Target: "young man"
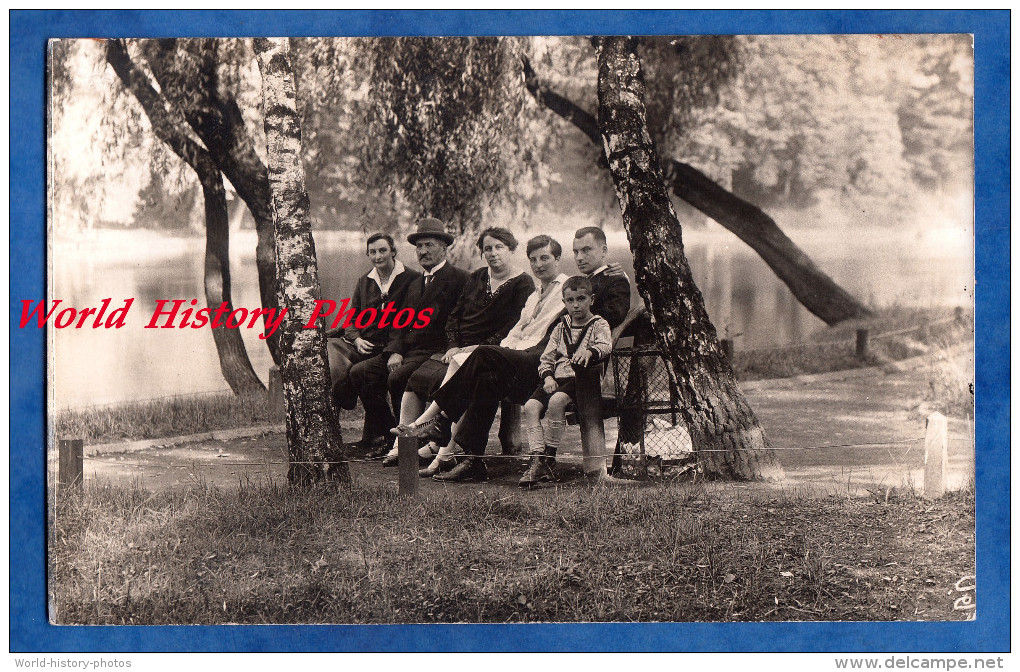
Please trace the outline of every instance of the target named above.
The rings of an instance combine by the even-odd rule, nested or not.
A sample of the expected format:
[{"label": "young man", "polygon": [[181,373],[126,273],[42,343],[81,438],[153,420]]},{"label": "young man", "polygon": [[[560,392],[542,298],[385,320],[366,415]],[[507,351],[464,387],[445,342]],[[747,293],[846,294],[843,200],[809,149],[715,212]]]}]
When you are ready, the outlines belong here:
[{"label": "young man", "polygon": [[597,227],[583,227],[575,232],[573,247],[575,262],[579,271],[589,278],[593,288],[593,297],[592,312],[603,317],[614,328],[623,322],[629,310],[630,304],[630,284],[625,274],[613,272],[605,262],[605,258],[608,252],[607,239],[603,230]]},{"label": "young man", "polygon": [[[575,276],[568,279],[563,288],[563,299],[567,313],[553,329],[547,345],[540,358],[538,374],[542,381],[524,407],[529,449],[532,459],[528,470],[518,483],[522,487],[530,487],[540,482],[556,480],[552,468],[564,429],[565,407],[575,399],[575,366],[583,367],[606,358],[612,350],[612,337],[610,325],[604,318],[592,314],[592,283],[586,276]],[[549,430],[544,433],[541,421],[544,412]]]},{"label": "young man", "polygon": [[366,423],[371,416],[377,424],[365,428],[363,435],[370,437],[370,445],[379,447],[374,456],[383,456],[389,449],[389,429],[397,424],[393,409],[398,409],[407,380],[417,367],[436,353],[446,352],[446,322],[469,275],[447,261],[447,248],[454,240],[440,219],[426,218],[418,223],[416,231],[406,239],[416,247],[418,261],[424,272],[408,289],[405,305],[415,309],[417,316],[430,309],[428,324],[422,328],[393,329],[381,353],[354,365],[350,370],[349,381],[361,399],[366,411]]}]

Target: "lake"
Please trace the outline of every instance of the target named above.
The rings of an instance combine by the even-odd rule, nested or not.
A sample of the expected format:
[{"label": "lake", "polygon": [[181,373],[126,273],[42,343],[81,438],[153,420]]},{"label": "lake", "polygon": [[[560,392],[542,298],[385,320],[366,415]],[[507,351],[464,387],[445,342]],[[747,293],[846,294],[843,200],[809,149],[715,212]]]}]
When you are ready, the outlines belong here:
[{"label": "lake", "polygon": [[[62,306],[98,306],[103,298],[113,298],[112,307],[122,306],[125,298],[135,299],[122,330],[65,329],[51,330],[51,380],[54,408],[80,407],[229,389],[222,378],[212,338],[206,329],[145,329],[158,299],[198,299],[203,306],[203,239],[171,238],[145,231],[96,231],[75,240],[54,239],[51,260],[51,298],[64,300]],[[869,305],[973,306],[973,246],[970,226],[916,231],[867,230],[849,236],[814,230],[788,233],[840,286]],[[767,348],[800,342],[825,324],[806,311],[757,255],[730,233],[714,225],[709,229],[684,231],[685,249],[695,278],[719,334],[734,337],[736,349]],[[357,277],[369,270],[361,235],[344,232],[319,232],[315,234],[323,298],[337,299],[349,296]],[[254,260],[255,232],[241,231],[233,234],[231,253],[233,306],[254,309],[260,306]],[[252,364],[265,383],[272,361],[258,330],[241,329]],[[633,281],[634,276],[627,242],[623,232],[610,233],[610,259],[621,262]],[[563,270],[570,275],[576,272],[569,249],[573,231],[550,233],[565,246]],[[415,256],[407,241],[398,241],[398,257],[406,263]],[[524,235],[514,259],[523,270],[528,268],[523,241],[537,230]],[[475,255],[472,268],[483,262]]]}]

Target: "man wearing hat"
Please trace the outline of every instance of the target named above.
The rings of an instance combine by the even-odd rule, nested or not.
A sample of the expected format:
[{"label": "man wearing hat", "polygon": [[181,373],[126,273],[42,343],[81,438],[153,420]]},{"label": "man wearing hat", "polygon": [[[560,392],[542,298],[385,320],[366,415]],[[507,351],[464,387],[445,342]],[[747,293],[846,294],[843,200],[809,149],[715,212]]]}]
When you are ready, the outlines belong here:
[{"label": "man wearing hat", "polygon": [[419,330],[411,327],[392,330],[388,341],[382,353],[352,366],[350,373],[351,384],[357,389],[366,413],[366,417],[384,418],[389,425],[365,429],[364,436],[373,435],[366,443],[379,446],[378,456],[389,450],[389,429],[397,424],[393,409],[398,409],[407,381],[417,368],[434,354],[445,352],[447,345],[445,329],[449,315],[469,277],[468,273],[452,265],[447,259],[447,248],[454,240],[440,219],[427,218],[417,222],[417,230],[406,238],[415,247],[418,261],[423,270],[422,277],[414,281],[408,289],[405,306],[414,308],[418,315],[425,309],[432,308],[429,324]]}]

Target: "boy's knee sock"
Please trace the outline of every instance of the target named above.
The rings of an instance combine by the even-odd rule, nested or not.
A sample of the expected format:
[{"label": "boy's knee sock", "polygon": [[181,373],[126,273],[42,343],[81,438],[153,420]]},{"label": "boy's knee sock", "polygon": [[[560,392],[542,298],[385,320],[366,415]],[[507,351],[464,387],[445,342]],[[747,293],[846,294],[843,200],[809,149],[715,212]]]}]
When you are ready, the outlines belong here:
[{"label": "boy's knee sock", "polygon": [[526,431],[529,450],[529,454],[536,455],[543,454],[545,445],[545,435],[541,423],[539,422],[533,426],[528,426]]},{"label": "boy's knee sock", "polygon": [[555,455],[556,451],[560,445],[565,428],[565,422],[560,420],[548,420],[548,430],[546,433],[545,447],[548,447],[550,455]]}]

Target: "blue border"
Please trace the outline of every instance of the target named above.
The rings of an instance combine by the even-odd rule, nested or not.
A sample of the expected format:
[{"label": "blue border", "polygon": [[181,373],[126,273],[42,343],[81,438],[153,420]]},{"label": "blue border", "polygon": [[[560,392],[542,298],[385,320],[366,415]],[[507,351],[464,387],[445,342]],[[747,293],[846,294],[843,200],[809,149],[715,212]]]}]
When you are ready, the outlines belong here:
[{"label": "blue border", "polygon": [[[294,12],[206,11],[11,11],[10,246],[10,365],[11,417],[10,444],[10,651],[376,651],[381,650],[546,651],[1009,651],[1009,143],[1009,11],[944,12],[904,11],[659,11],[601,12],[579,11],[420,11]],[[53,627],[46,617],[44,489],[44,332],[17,329],[20,299],[45,297],[45,105],[44,72],[47,37],[325,35],[468,34],[839,33],[955,32],[975,34],[977,301],[977,463],[978,621],[966,623],[662,624],[407,626],[265,626]]]}]

